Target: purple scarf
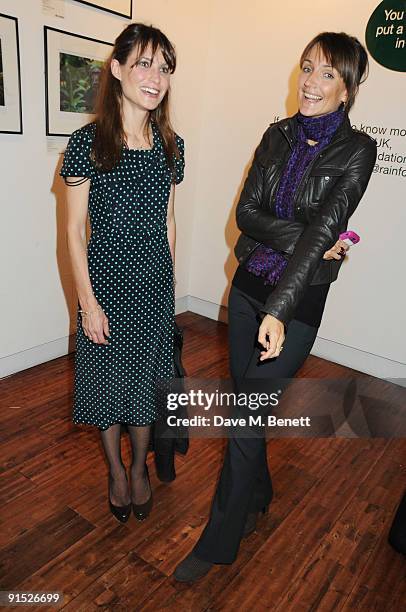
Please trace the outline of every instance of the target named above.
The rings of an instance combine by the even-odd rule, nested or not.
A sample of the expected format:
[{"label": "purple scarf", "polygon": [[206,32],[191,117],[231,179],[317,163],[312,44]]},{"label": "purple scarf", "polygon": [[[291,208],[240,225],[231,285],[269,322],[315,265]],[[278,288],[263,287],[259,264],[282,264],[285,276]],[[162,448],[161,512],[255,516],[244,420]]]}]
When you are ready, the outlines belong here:
[{"label": "purple scarf", "polygon": [[[294,220],[293,204],[295,194],[304,175],[309,165],[323,147],[329,144],[334,134],[344,119],[344,111],[340,109],[334,112],[318,117],[306,117],[299,112],[296,116],[298,124],[298,134],[297,141],[282,174],[276,197],[275,211],[278,218]],[[254,275],[264,277],[264,284],[276,285],[285,269],[288,261],[284,254],[262,244],[256,249],[245,265],[245,269]],[[317,141],[316,145],[312,146],[307,143],[307,139]]]}]

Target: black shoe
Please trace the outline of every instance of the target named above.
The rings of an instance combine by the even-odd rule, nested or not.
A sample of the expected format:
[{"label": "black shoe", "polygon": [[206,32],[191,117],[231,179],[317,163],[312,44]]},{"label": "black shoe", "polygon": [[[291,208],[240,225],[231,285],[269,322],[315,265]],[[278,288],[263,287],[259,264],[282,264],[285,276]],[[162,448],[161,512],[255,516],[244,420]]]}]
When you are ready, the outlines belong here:
[{"label": "black shoe", "polygon": [[149,477],[148,468],[149,467],[145,466],[146,473],[151,493],[149,498],[146,502],[142,504],[138,504],[132,503],[132,508],[134,516],[137,520],[142,521],[146,519],[149,515],[152,509],[153,503],[153,498],[151,486]]},{"label": "black shoe", "polygon": [[213,566],[215,564],[200,559],[192,552],[175,568],[174,575],[175,579],[180,582],[194,582],[207,574]]},{"label": "black shoe", "polygon": [[158,477],[160,481],[168,483],[174,481],[176,478],[176,474],[174,460],[174,453],[167,454],[159,453],[155,451],[155,460],[156,472]]},{"label": "black shoe", "polygon": [[[243,538],[245,538],[255,531],[257,523],[258,516],[259,512],[254,512],[256,513],[250,513],[248,514],[243,533]],[[263,515],[264,514],[268,511],[269,506],[265,506],[261,511]]]},{"label": "black shoe", "polygon": [[125,506],[117,506],[113,505],[111,501],[109,499],[109,505],[111,512],[116,519],[120,522],[125,524],[128,520],[131,512],[131,504],[129,504]]},{"label": "black shoe", "polygon": [[127,505],[123,506],[116,506],[111,502],[110,497],[110,483],[112,479],[109,475],[109,489],[108,493],[109,497],[109,504],[110,510],[114,517],[121,523],[125,523],[128,521],[131,511],[131,502]]}]

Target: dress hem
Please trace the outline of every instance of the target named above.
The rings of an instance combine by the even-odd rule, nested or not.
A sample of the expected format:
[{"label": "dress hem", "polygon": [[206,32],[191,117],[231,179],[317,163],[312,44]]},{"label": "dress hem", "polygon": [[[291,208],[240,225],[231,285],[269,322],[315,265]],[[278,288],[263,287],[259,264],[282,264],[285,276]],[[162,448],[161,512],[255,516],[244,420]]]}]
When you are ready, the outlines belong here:
[{"label": "dress hem", "polygon": [[154,419],[156,420],[146,423],[133,423],[118,421],[109,424],[105,427],[101,427],[101,426],[96,424],[96,423],[81,421],[73,421],[74,425],[86,425],[96,427],[101,431],[105,431],[112,426],[117,424],[122,425],[137,427],[144,427],[153,425],[156,421],[158,419]]}]

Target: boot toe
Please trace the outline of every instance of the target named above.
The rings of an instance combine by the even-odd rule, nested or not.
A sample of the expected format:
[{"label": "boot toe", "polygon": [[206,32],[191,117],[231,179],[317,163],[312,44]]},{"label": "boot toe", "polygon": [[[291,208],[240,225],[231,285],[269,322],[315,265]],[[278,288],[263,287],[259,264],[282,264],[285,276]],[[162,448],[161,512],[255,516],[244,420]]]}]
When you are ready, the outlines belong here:
[{"label": "boot toe", "polygon": [[214,564],[200,559],[192,552],[176,567],[174,574],[175,579],[180,582],[194,582],[208,573]]}]

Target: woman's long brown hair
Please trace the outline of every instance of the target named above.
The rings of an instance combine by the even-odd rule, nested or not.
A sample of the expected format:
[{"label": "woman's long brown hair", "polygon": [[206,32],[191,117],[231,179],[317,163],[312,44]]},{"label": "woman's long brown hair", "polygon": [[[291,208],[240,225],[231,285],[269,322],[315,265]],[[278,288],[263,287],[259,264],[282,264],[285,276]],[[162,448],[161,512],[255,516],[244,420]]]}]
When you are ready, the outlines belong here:
[{"label": "woman's long brown hair", "polygon": [[[126,27],[116,40],[112,54],[106,62],[102,74],[96,104],[96,132],[92,150],[92,158],[97,168],[104,172],[111,171],[120,160],[125,138],[122,119],[121,106],[122,89],[120,81],[112,75],[110,67],[112,59],[116,59],[121,65],[125,64],[130,53],[137,47],[140,58],[148,45],[152,47],[152,56],[160,49],[171,73],[175,72],[176,64],[176,56],[174,48],[168,39],[159,29],[139,23],[134,23]],[[165,153],[170,168],[174,173],[174,158],[179,158],[179,153],[169,115],[169,89],[158,107],[149,113],[146,125],[146,136],[150,131],[151,120],[155,122],[161,134]]]}]

